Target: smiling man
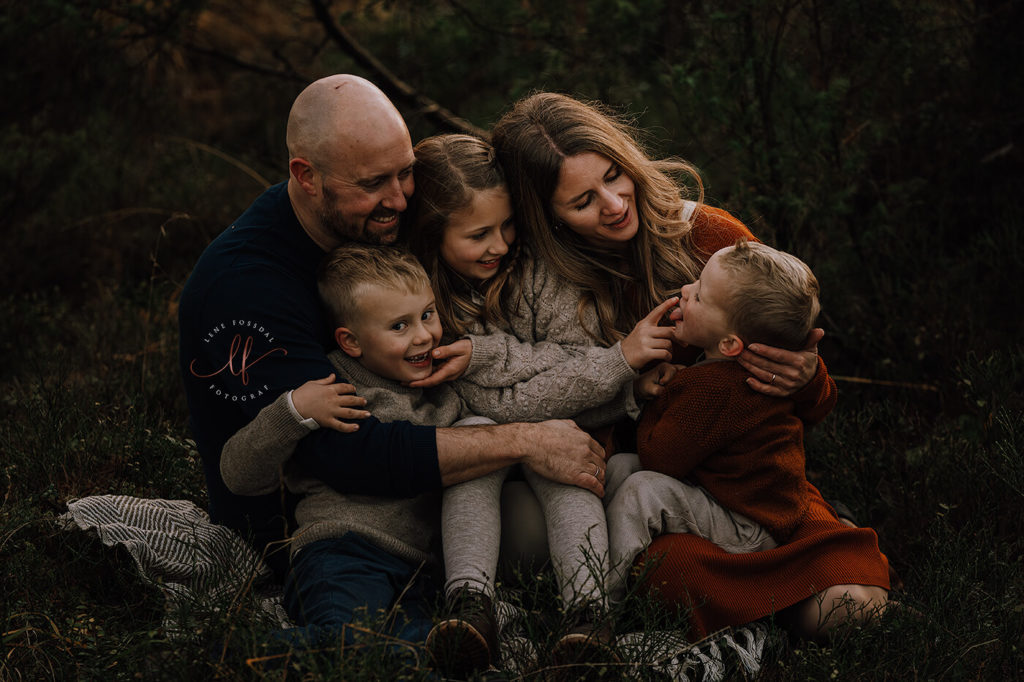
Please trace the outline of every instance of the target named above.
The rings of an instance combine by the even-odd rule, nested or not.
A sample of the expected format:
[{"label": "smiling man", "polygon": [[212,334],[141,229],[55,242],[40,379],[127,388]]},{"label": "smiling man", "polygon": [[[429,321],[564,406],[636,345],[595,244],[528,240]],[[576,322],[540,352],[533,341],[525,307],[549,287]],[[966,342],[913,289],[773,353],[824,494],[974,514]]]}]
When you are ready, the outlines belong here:
[{"label": "smiling man", "polygon": [[[180,360],[193,430],[207,481],[211,520],[238,530],[265,554],[280,580],[289,569],[285,542],[294,502],[284,489],[262,496],[235,495],[225,484],[220,471],[221,452],[228,439],[283,393],[335,372],[327,357],[333,330],[319,300],[315,273],[326,251],[349,241],[388,245],[396,240],[400,215],[414,189],[412,175],[414,157],[408,130],[396,108],[374,84],[352,75],[335,75],[313,82],[296,99],[288,119],[289,180],[269,188],[204,251],[183,290],[179,306]],[[337,391],[346,402],[349,422],[342,430],[318,429],[301,439],[291,462],[339,492],[388,497],[409,497],[467,480],[515,463],[524,463],[546,478],[603,493],[604,457],[599,445],[569,421],[447,428],[380,421],[361,409],[366,402],[339,376]]]}]

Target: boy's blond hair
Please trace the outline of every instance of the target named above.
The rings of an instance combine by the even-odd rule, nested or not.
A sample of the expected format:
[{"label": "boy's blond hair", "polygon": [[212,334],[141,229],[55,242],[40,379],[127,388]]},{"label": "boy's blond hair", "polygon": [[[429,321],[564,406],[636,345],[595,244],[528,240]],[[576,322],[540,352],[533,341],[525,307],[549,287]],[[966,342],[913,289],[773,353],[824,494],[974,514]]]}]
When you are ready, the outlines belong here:
[{"label": "boy's blond hair", "polygon": [[336,248],[327,254],[320,265],[317,277],[318,289],[333,328],[350,326],[354,317],[360,314],[358,302],[361,288],[371,284],[408,293],[424,289],[430,289],[430,281],[420,262],[409,252],[396,247],[347,244]]},{"label": "boy's blond hair", "polygon": [[790,350],[797,350],[804,347],[805,341],[820,311],[818,281],[808,266],[796,257],[763,244],[740,239],[734,248],[719,255],[719,263],[731,276],[732,287],[724,306],[729,325],[746,344],[754,342]]}]

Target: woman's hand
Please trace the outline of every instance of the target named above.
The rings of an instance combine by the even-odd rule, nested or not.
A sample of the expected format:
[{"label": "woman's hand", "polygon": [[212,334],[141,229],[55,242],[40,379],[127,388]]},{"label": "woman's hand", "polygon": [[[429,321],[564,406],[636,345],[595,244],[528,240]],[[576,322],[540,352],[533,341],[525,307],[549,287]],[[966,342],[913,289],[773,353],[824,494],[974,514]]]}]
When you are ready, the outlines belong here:
[{"label": "woman's hand", "polygon": [[472,354],[472,341],[468,339],[461,339],[446,346],[439,346],[432,351],[432,356],[435,361],[442,361],[434,369],[431,375],[423,379],[409,382],[408,386],[415,388],[428,388],[436,386],[445,381],[451,381],[461,376],[469,366]]},{"label": "woman's hand", "polygon": [[660,304],[641,320],[636,325],[627,337],[622,340],[621,347],[623,355],[631,368],[638,371],[653,361],[667,361],[672,359],[672,333],[674,328],[667,326],[659,326],[659,322],[672,308],[678,304],[679,298],[673,297]]},{"label": "woman's hand", "polygon": [[663,362],[642,374],[634,381],[634,395],[637,400],[649,400],[655,398],[662,392],[664,387],[678,372],[679,366],[667,362]]},{"label": "woman's hand", "polygon": [[753,375],[747,378],[748,385],[755,390],[767,395],[782,397],[792,395],[809,383],[816,374],[818,362],[817,345],[824,335],[824,329],[816,328],[809,333],[806,347],[798,351],[790,351],[755,343],[745,348],[738,358],[739,363]]},{"label": "woman's hand", "polygon": [[320,427],[333,429],[345,433],[350,433],[358,430],[359,426],[342,420],[355,420],[364,419],[370,416],[370,412],[359,408],[366,406],[366,400],[355,394],[355,387],[347,383],[335,383],[335,373],[321,379],[307,382],[292,392],[292,402],[295,408],[303,418],[313,418]]}]

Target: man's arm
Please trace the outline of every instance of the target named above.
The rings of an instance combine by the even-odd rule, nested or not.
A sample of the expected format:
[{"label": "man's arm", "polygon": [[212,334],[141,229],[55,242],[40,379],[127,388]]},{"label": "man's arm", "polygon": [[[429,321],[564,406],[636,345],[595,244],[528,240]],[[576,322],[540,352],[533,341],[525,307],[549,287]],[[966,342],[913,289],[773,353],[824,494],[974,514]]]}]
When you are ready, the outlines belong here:
[{"label": "man's arm", "polygon": [[569,420],[553,420],[539,423],[516,423],[500,425],[447,428],[436,429],[438,458],[443,485],[450,485],[475,478],[508,465],[522,463],[549,480],[581,487],[603,497],[605,464],[603,447]]}]

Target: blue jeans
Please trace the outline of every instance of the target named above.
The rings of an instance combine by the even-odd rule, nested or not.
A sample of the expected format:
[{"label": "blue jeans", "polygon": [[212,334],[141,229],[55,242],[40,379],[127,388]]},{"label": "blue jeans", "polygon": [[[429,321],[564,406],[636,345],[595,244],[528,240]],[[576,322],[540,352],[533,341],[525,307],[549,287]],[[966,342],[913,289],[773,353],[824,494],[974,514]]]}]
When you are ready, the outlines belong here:
[{"label": "blue jeans", "polygon": [[303,547],[295,556],[284,585],[284,605],[288,614],[300,627],[280,632],[280,639],[299,649],[370,643],[374,633],[384,634],[410,643],[423,644],[432,626],[432,616],[438,603],[440,584],[431,572],[403,561],[356,534],[348,533],[340,538],[320,540]]}]

